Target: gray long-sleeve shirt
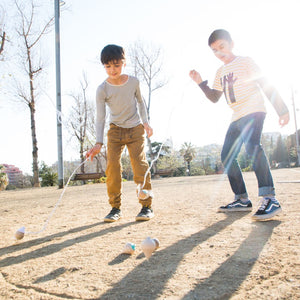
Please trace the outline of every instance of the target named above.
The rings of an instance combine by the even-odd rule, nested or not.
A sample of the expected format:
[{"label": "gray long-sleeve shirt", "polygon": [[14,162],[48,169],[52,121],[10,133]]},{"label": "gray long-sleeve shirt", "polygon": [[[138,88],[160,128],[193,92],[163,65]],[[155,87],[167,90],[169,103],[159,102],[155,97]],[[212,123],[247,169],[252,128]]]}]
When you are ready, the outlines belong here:
[{"label": "gray long-sleeve shirt", "polygon": [[137,78],[128,75],[128,81],[121,85],[113,85],[105,81],[97,88],[96,97],[96,107],[97,111],[96,126],[96,142],[103,143],[104,130],[106,114],[106,105],[108,106],[110,119],[109,122],[114,124],[123,128],[132,128],[142,123],[147,123],[148,119],[146,106],[142,98],[139,86],[139,82]]}]

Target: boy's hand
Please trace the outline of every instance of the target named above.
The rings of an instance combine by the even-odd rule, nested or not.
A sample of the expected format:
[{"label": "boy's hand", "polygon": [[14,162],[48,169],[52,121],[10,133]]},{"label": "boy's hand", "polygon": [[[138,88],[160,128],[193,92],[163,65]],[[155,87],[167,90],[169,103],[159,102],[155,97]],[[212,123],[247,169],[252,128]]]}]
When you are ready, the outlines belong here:
[{"label": "boy's hand", "polygon": [[200,74],[195,70],[191,70],[189,73],[189,75],[193,81],[195,81],[198,85],[203,81]]},{"label": "boy's hand", "polygon": [[150,138],[153,134],[153,130],[149,125],[148,123],[144,123],[143,125],[148,137]]},{"label": "boy's hand", "polygon": [[279,123],[281,127],[282,127],[289,123],[290,118],[289,113],[287,113],[279,117]]},{"label": "boy's hand", "polygon": [[98,154],[99,153],[100,153],[102,146],[102,144],[97,144],[91,148],[86,154],[86,158],[90,158],[91,161],[93,161],[94,156]]}]

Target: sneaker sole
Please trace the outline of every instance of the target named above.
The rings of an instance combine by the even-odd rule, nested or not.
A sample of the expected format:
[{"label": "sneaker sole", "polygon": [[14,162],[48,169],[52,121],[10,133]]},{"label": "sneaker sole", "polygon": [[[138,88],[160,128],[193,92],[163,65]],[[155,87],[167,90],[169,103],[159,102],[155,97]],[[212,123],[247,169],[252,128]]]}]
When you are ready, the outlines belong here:
[{"label": "sneaker sole", "polygon": [[115,222],[119,220],[121,217],[117,219],[104,218],[104,222],[109,223]]},{"label": "sneaker sole", "polygon": [[104,222],[108,223],[112,223],[118,221],[116,220],[108,219],[104,219]]},{"label": "sneaker sole", "polygon": [[154,217],[154,213],[152,216],[148,217],[145,216],[145,217],[140,216],[142,217],[136,217],[135,220],[138,221],[147,221],[153,218]]},{"label": "sneaker sole", "polygon": [[220,208],[219,207],[218,212],[226,212],[224,213],[231,212],[239,212],[252,211],[252,207],[246,207],[244,208],[242,207],[238,208]]},{"label": "sneaker sole", "polygon": [[280,213],[282,212],[282,208],[281,207],[279,208],[273,212],[268,214],[262,215],[253,215],[252,218],[253,220],[258,221],[263,221],[268,220]]}]

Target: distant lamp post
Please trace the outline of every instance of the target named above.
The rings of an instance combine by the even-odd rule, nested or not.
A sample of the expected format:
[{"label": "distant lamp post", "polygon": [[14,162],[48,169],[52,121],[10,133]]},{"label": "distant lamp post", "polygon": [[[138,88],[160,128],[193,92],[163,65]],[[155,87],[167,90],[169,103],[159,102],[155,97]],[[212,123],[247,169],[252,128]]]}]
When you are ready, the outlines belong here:
[{"label": "distant lamp post", "polygon": [[295,130],[296,144],[297,154],[298,162],[298,166],[300,166],[300,151],[299,140],[297,124],[296,111],[295,103],[294,98],[294,90],[292,87],[292,100],[294,116],[295,126]]},{"label": "distant lamp post", "polygon": [[61,102],[61,81],[60,72],[61,74],[60,67],[60,31],[59,26],[60,10],[60,6],[65,4],[65,2],[61,0],[54,0],[55,20],[55,42],[56,64],[56,98],[57,120],[57,139],[58,161],[58,184],[59,188],[63,188],[64,184],[63,158],[62,143],[62,125]]}]

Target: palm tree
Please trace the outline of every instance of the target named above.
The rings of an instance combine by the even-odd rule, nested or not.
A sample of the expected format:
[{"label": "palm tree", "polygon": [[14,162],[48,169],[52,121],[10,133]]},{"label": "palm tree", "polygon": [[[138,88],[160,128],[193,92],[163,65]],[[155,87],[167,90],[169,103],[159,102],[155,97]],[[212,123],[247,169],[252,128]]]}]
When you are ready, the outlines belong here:
[{"label": "palm tree", "polygon": [[180,151],[181,157],[182,155],[184,160],[187,164],[187,169],[189,176],[191,172],[190,168],[190,164],[194,157],[195,157],[196,151],[195,147],[189,142],[190,143],[185,142],[181,147]]}]

